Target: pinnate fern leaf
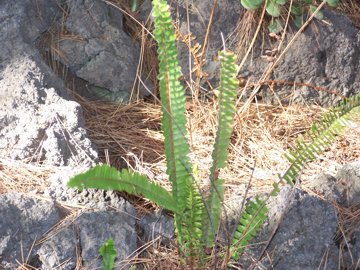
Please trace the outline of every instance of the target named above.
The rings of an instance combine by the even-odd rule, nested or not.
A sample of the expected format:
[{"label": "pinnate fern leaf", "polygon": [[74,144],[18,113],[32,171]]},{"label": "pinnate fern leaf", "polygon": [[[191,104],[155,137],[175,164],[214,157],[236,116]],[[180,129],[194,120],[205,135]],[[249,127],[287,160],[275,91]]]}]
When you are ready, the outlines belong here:
[{"label": "pinnate fern leaf", "polygon": [[265,201],[256,196],[254,201],[250,201],[247,205],[245,210],[240,217],[240,221],[233,236],[231,250],[233,260],[238,260],[240,256],[251,240],[255,237],[262,227],[265,222],[267,218],[268,209]]},{"label": "pinnate fern leaf", "polygon": [[208,220],[210,222],[204,222],[204,227],[207,246],[214,246],[214,239],[218,229],[220,221],[224,193],[223,180],[217,178],[218,170],[227,166],[228,150],[230,143],[230,139],[232,132],[233,119],[236,111],[235,105],[236,105],[237,90],[239,83],[236,77],[237,73],[236,57],[233,53],[226,51],[221,51],[219,54],[221,64],[219,94],[219,110],[217,134],[216,135],[214,149],[212,153],[213,164],[210,170],[210,194],[207,200],[208,211],[205,214],[204,220]]},{"label": "pinnate fern leaf", "polygon": [[176,213],[180,211],[175,201],[169,192],[159,185],[152,182],[144,175],[124,169],[120,171],[107,165],[98,165],[82,174],[77,175],[68,181],[68,187],[82,189],[91,188],[107,190],[112,190],[123,191],[135,195],[142,195],[146,198],[154,202],[160,206]]},{"label": "pinnate fern leaf", "polygon": [[[360,114],[360,93],[354,96],[341,102],[322,117],[322,120],[317,124],[313,124],[307,135],[312,139],[308,145],[301,136],[296,142],[296,146],[284,155],[292,163],[288,169],[280,179],[284,179],[288,184],[293,185],[299,173],[307,164],[315,159],[317,154],[321,153],[334,142],[336,136],[342,133],[349,123],[349,119],[354,118]],[[245,248],[261,228],[266,220],[266,215],[268,211],[266,207],[266,201],[257,198],[249,203],[241,217],[240,222],[233,237],[232,259],[237,260]],[[274,188],[270,195],[275,197],[279,192],[279,183],[273,183]]]},{"label": "pinnate fern leaf", "polygon": [[227,165],[228,153],[228,149],[232,132],[233,119],[236,111],[235,105],[239,83],[236,77],[237,73],[236,57],[233,53],[226,51],[219,52],[219,56],[221,63],[219,94],[219,120],[216,137],[214,148],[212,155],[213,161],[213,165],[212,172],[224,167]]},{"label": "pinnate fern leaf", "polygon": [[178,59],[176,43],[176,38],[168,5],[165,0],[153,0],[154,26],[155,24],[154,35],[158,45],[159,71],[159,83],[163,114],[162,121],[162,127],[165,139],[164,143],[167,163],[167,171],[169,178],[173,185],[173,195],[180,209],[185,209],[189,184],[192,180],[191,177],[192,167],[188,156],[189,152],[189,147],[186,136],[185,97],[185,90],[178,80],[181,76],[181,71]]},{"label": "pinnate fern leaf", "polygon": [[288,184],[293,185],[295,182],[300,172],[307,164],[315,159],[317,155],[321,154],[326,149],[336,140],[336,137],[342,133],[348,125],[348,120],[360,112],[353,110],[360,107],[360,93],[348,99],[345,99],[323,116],[319,123],[313,124],[307,134],[311,141],[307,145],[302,137],[296,140],[296,145],[285,154],[285,156],[291,164],[281,178],[285,180]]},{"label": "pinnate fern leaf", "polygon": [[180,237],[183,237],[180,242],[184,243],[182,250],[186,255],[186,257],[195,259],[196,257],[197,262],[189,262],[193,265],[198,262],[200,265],[203,260],[204,262],[204,257],[203,226],[203,219],[202,219],[205,209],[202,197],[194,181],[189,188],[190,192],[187,201],[187,206],[183,214],[183,222],[184,222],[182,227],[184,231]]}]

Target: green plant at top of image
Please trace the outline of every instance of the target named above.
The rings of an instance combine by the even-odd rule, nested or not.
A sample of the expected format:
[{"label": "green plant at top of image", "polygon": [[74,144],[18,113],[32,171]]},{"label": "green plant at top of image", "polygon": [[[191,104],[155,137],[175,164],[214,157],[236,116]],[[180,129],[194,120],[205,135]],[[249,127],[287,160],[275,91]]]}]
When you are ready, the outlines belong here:
[{"label": "green plant at top of image", "polygon": [[[142,195],[160,206],[173,212],[178,246],[180,253],[180,259],[184,267],[188,269],[202,269],[209,268],[209,263],[223,260],[222,266],[226,268],[231,259],[238,260],[245,248],[257,234],[266,220],[268,210],[266,206],[267,199],[271,196],[277,196],[279,192],[279,185],[283,183],[293,186],[296,181],[301,170],[319,154],[327,148],[344,129],[353,113],[360,114],[353,108],[360,108],[360,94],[343,101],[328,112],[318,124],[314,124],[308,134],[311,142],[306,144],[302,138],[297,140],[297,146],[290,150],[286,155],[291,164],[287,171],[273,185],[274,189],[266,196],[257,196],[248,202],[240,218],[226,255],[220,254],[216,251],[208,253],[218,244],[216,237],[219,229],[224,197],[224,180],[219,177],[219,173],[227,164],[232,126],[236,108],[237,91],[239,83],[237,79],[238,67],[235,62],[236,56],[227,50],[219,51],[219,57],[221,65],[220,72],[218,125],[212,157],[213,163],[209,173],[210,183],[205,192],[200,189],[197,166],[191,163],[189,156],[190,148],[187,139],[187,132],[185,112],[185,87],[180,83],[181,71],[179,63],[175,32],[172,22],[169,6],[165,0],[153,0],[154,35],[158,45],[159,71],[158,77],[162,107],[162,128],[164,135],[164,141],[167,171],[172,187],[171,192],[152,182],[145,176],[132,170],[124,169],[120,171],[107,165],[99,165],[70,179],[68,187],[81,189],[90,188],[121,191],[137,195]],[[114,251],[110,251],[110,260],[114,260]],[[217,259],[212,258],[207,254],[213,254]]]},{"label": "green plant at top of image", "polygon": [[[250,10],[256,10],[262,7],[266,2],[266,11],[272,18],[272,20],[268,27],[270,32],[275,33],[280,32],[283,28],[283,19],[279,18],[283,14],[284,6],[290,2],[290,0],[268,0],[267,2],[264,0],[241,0],[241,3],[245,9]],[[317,8],[316,1],[314,0],[294,0],[291,6],[290,12],[292,16],[295,25],[300,28],[303,24],[304,14],[308,13],[312,14],[316,11],[315,18],[320,20],[323,19],[323,14],[321,10],[316,12]],[[335,7],[339,4],[339,0],[326,0],[326,4],[331,7]]]}]

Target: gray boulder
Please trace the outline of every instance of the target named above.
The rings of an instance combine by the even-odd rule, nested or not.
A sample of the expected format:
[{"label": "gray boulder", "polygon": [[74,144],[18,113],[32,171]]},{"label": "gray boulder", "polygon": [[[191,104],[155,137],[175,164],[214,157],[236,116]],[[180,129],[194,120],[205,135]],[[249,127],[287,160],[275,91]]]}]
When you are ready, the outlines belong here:
[{"label": "gray boulder", "polygon": [[73,227],[66,227],[61,229],[50,237],[46,239],[44,243],[42,243],[37,253],[38,254],[38,258],[41,263],[41,269],[46,270],[50,270],[55,269],[61,267],[62,270],[71,270],[75,269],[77,260],[77,254],[76,252],[79,247],[77,240],[77,236]]},{"label": "gray boulder", "polygon": [[[360,75],[358,71],[360,67],[360,46],[358,41],[360,36],[360,31],[356,28],[348,17],[328,9],[324,9],[324,19],[327,23],[314,20],[306,29],[295,41],[274,70],[270,79],[281,82],[276,87],[274,92],[269,89],[264,87],[258,97],[267,102],[277,103],[277,97],[285,102],[295,101],[302,103],[306,101],[328,106],[332,105],[341,98],[323,91],[319,91],[305,86],[296,86],[294,91],[294,86],[283,85],[281,81],[306,83],[310,85],[319,86],[326,89],[334,91],[342,95],[347,97],[359,92],[360,87]],[[265,44],[259,41],[250,60],[246,63],[242,70],[240,75],[253,81],[257,81],[271,61],[275,61],[270,57],[266,57],[267,54],[265,50],[273,51],[279,44],[279,40],[264,40]],[[284,45],[287,44],[293,37],[295,33],[287,33]],[[293,28],[294,32],[298,29]]]},{"label": "gray boulder", "polygon": [[138,221],[138,224],[142,230],[140,235],[142,239],[145,243],[155,240],[159,238],[161,243],[164,245],[168,245],[175,239],[175,235],[174,220],[170,217],[160,211],[155,213],[147,214]]},{"label": "gray boulder", "polygon": [[101,211],[97,212],[90,212],[82,214],[77,220],[76,223],[79,228],[80,236],[80,241],[82,250],[81,255],[83,259],[85,269],[101,269],[102,262],[98,251],[102,244],[110,238],[114,240],[118,255],[115,269],[128,269],[126,259],[130,259],[137,247],[137,235],[135,229],[135,212],[133,208],[132,211],[122,212],[105,212]]},{"label": "gray boulder", "polygon": [[118,256],[116,269],[122,269],[127,268],[126,259],[130,258],[137,247],[137,235],[135,229],[135,209],[123,200],[117,205],[117,211],[88,211],[83,213],[72,223],[63,219],[69,214],[63,209],[58,207],[52,202],[36,199],[13,193],[0,195],[0,251],[0,268],[5,269],[17,269],[18,263],[46,270],[60,268],[66,270],[73,270],[77,264],[77,252],[80,251],[84,269],[100,269],[102,261],[98,251],[101,245],[110,237],[115,240]]},{"label": "gray boulder", "polygon": [[[226,42],[235,29],[239,18],[244,10],[238,0],[224,0],[217,1],[211,29],[208,39],[208,46],[205,52],[204,59],[205,60],[204,70],[207,74],[207,80],[218,82],[219,78],[219,62],[214,60],[218,54],[218,51],[223,49],[222,34]],[[173,20],[179,23],[178,25],[181,35],[185,36],[191,33],[194,40],[192,40],[192,47],[198,43],[202,46],[205,39],[206,33],[214,2],[213,0],[195,0],[191,1],[181,0],[179,1],[167,1],[171,6]],[[180,40],[178,43],[180,65],[185,78],[189,79],[190,72],[189,67],[189,45]],[[145,23],[151,11],[151,0],[145,0],[139,10],[140,16]],[[191,67],[194,68],[194,58],[191,54]],[[189,14],[189,28],[188,30],[187,13]]]},{"label": "gray boulder", "polygon": [[50,69],[44,62],[35,44],[41,33],[47,30],[62,13],[56,1],[37,1],[35,5],[31,0],[11,2],[0,2],[0,41],[2,45],[0,50],[0,152],[3,158],[20,159],[26,159],[30,161],[40,161],[45,164],[52,165],[67,165],[90,164],[97,158],[97,154],[86,135],[82,113],[80,105],[70,99],[63,83]]},{"label": "gray boulder", "polygon": [[[272,267],[277,270],[288,269],[290,265],[292,269],[315,269],[324,267],[322,259],[333,243],[333,238],[335,235],[338,223],[336,213],[331,203],[321,200],[316,197],[308,195],[299,190],[293,190],[286,188],[281,191],[280,195],[271,201],[269,205],[269,221],[262,231],[250,247],[246,249],[241,261],[242,266],[246,269],[272,269]],[[332,265],[327,265],[327,269],[337,269]],[[281,217],[285,210],[285,214],[282,220]],[[269,246],[263,245],[269,241]],[[263,254],[263,248],[267,248]]]},{"label": "gray boulder", "polygon": [[15,269],[19,266],[17,262],[36,266],[37,262],[36,254],[38,250],[37,241],[55,225],[61,220],[61,214],[52,202],[36,199],[13,193],[0,195],[0,267],[6,269]]},{"label": "gray boulder", "polygon": [[324,195],[329,201],[334,200],[341,204],[346,206],[350,206],[355,204],[360,203],[360,161],[355,161],[342,167],[335,176],[333,176],[326,174],[321,175],[315,178],[311,184],[311,188],[320,193]]},{"label": "gray boulder", "polygon": [[78,77],[88,82],[88,89],[96,96],[105,100],[120,101],[124,101],[128,100],[136,78],[138,64],[140,51],[138,44],[127,35],[123,29],[123,15],[119,10],[100,1],[92,0],[78,1],[80,0],[68,0],[66,3],[68,9],[68,13],[64,22],[67,33],[75,37],[70,39],[62,39],[59,43],[59,48],[65,56],[58,59],[64,64]]}]

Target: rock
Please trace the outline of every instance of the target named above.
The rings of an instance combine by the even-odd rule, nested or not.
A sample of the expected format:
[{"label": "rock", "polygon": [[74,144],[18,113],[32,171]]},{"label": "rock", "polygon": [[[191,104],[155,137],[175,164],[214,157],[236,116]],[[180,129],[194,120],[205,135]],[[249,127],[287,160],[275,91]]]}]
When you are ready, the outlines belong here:
[{"label": "rock", "polygon": [[113,209],[121,210],[126,201],[118,194],[114,191],[110,191],[91,189],[86,189],[81,191],[76,189],[71,189],[66,186],[70,178],[80,173],[81,173],[88,169],[86,167],[78,168],[66,167],[60,169],[47,180],[51,185],[45,189],[45,194],[55,200],[60,201],[66,202],[72,204],[85,206],[92,209],[102,210],[106,210]]},{"label": "rock", "polygon": [[138,224],[142,230],[142,235],[143,233],[142,240],[146,243],[152,241],[158,238],[160,238],[161,243],[164,245],[168,245],[171,241],[175,239],[175,235],[174,220],[170,217],[165,214],[161,213],[161,210],[153,214],[148,214],[141,218],[138,222]]},{"label": "rock", "polygon": [[120,101],[128,101],[137,73],[137,65],[139,61],[140,50],[138,44],[127,35],[123,29],[123,15],[119,10],[100,1],[90,0],[81,1],[77,0],[68,0],[66,3],[68,10],[68,14],[65,21],[65,27],[68,34],[77,38],[65,39],[61,39],[59,45],[60,50],[64,53],[64,57],[58,59],[64,64],[77,76],[87,81],[89,84],[88,88],[94,95],[105,100]]},{"label": "rock", "polygon": [[339,170],[336,176],[337,180],[336,184],[336,188],[341,195],[342,196],[340,201],[346,205],[352,205],[360,203],[360,160],[352,163],[345,165]]},{"label": "rock", "polygon": [[[210,33],[205,58],[207,62],[204,67],[204,71],[208,73],[208,79],[218,80],[219,72],[219,65],[218,61],[214,61],[218,55],[218,51],[223,49],[223,45],[222,34],[225,40],[231,35],[237,26],[237,22],[243,11],[240,1],[234,0],[224,0],[217,2]],[[214,2],[211,0],[194,0],[190,2],[184,0],[172,2],[172,7],[178,16],[179,22],[179,29],[182,35],[186,35],[189,33],[187,19],[187,3],[188,3],[190,31],[196,39],[192,44],[193,46],[197,43],[203,45]],[[187,45],[180,41],[179,50],[180,61],[184,75],[187,76],[189,73],[189,50]],[[194,67],[194,61],[191,66]]]},{"label": "rock", "polygon": [[[324,19],[327,23],[316,20],[296,39],[277,66],[274,70],[270,80],[306,83],[334,91],[344,96],[350,96],[359,92],[360,87],[360,75],[357,71],[360,67],[360,46],[358,41],[360,37],[360,32],[345,15],[340,14],[328,9],[323,9]],[[276,85],[275,93],[279,98],[285,102],[289,102],[293,100],[297,102],[310,102],[328,106],[332,105],[341,98],[322,91],[318,91],[304,86],[296,86],[294,96],[290,98],[285,98],[294,92],[294,86],[287,86],[280,83]],[[266,54],[263,50],[267,49],[271,50],[277,48],[279,41],[273,40],[259,41],[254,51],[254,55],[247,62],[242,70],[240,75],[255,81],[262,75],[269,63],[264,56]],[[263,98],[265,102],[278,103],[273,92],[266,88],[260,93],[259,98]],[[294,34],[288,33],[284,44],[286,44],[293,38]]]},{"label": "rock", "polygon": [[[133,206],[123,200],[117,206],[117,211],[100,211],[92,212],[88,211],[81,214],[74,223],[75,227],[67,222],[62,222],[60,226],[54,229],[54,226],[60,223],[67,213],[56,206],[51,202],[30,198],[14,193],[0,195],[0,245],[0,267],[7,269],[16,269],[17,264],[16,260],[21,263],[26,263],[31,266],[46,270],[58,268],[65,269],[74,269],[77,262],[77,250],[81,250],[81,256],[85,269],[94,269],[101,266],[101,260],[97,249],[111,236],[115,241],[118,254],[118,263],[116,269],[124,269],[126,262],[121,262],[130,257],[136,249],[137,237],[135,229],[135,210]],[[22,254],[29,260],[22,262]],[[79,229],[79,235],[75,234],[74,228]],[[38,241],[48,234],[44,241]]]},{"label": "rock", "polygon": [[[0,194],[0,267],[7,269],[17,269],[18,265],[17,261],[21,263],[28,263],[37,261],[36,256],[38,248],[36,242],[56,224],[61,220],[61,214],[52,202],[45,201],[28,197],[14,193]],[[30,259],[26,262],[22,260],[22,253],[24,258],[28,258]]]},{"label": "rock", "polygon": [[[360,264],[360,229],[358,228],[352,228],[353,230],[355,229],[355,231],[348,237],[347,242],[344,242],[342,247],[341,247],[343,251],[342,255],[344,259],[343,260],[343,269],[357,269]],[[334,250],[338,251],[340,249],[338,248]]]},{"label": "rock", "polygon": [[[2,125],[0,131],[0,150],[3,157],[8,157],[14,159],[30,159],[30,161],[41,161],[45,164],[61,166],[61,165],[92,164],[96,158],[97,154],[90,141],[86,136],[86,132],[84,128],[84,121],[80,105],[73,101],[67,100],[61,97],[57,91],[53,88],[46,86],[47,70],[41,70],[42,65],[25,56],[18,59],[14,59],[1,73],[0,87],[2,94],[0,114],[2,121]],[[64,88],[58,88],[65,92]]]},{"label": "rock", "polygon": [[70,99],[63,83],[50,69],[44,62],[35,45],[35,41],[61,14],[57,1],[38,1],[34,6],[33,1],[25,0],[10,4],[4,1],[0,5],[0,40],[2,45],[0,49],[0,130],[0,152],[3,158],[20,159],[26,159],[30,161],[38,161],[50,165],[65,165],[92,164],[97,157],[97,153],[86,135],[82,113],[80,105]]},{"label": "rock", "polygon": [[136,243],[137,239],[135,228],[135,212],[132,207],[131,211],[121,212],[113,212],[115,211],[105,212],[101,211],[84,213],[77,219],[76,223],[79,228],[82,251],[81,255],[84,262],[85,269],[94,269],[101,268],[101,261],[98,250],[110,237],[115,241],[115,245],[118,253],[116,267],[113,269],[127,269],[126,262],[125,260],[130,258],[132,254],[136,249],[137,247]]},{"label": "rock", "polygon": [[329,174],[325,173],[322,174],[316,177],[310,182],[309,187],[317,193],[323,195],[326,200],[330,201],[334,200],[337,201],[341,200],[341,196],[339,192],[336,188],[336,185],[337,179],[333,176]]},{"label": "rock", "polygon": [[[333,243],[333,238],[336,232],[337,226],[337,218],[335,210],[331,204],[316,197],[305,194],[299,190],[283,189],[279,196],[274,199],[270,204],[269,217],[269,222],[256,239],[251,248],[246,249],[242,259],[243,266],[247,269],[254,267],[254,269],[264,269],[260,267],[263,267],[270,270],[273,265],[277,270],[285,269],[289,269],[290,264],[292,269],[313,269],[321,266],[323,257]],[[266,250],[267,256],[261,253],[264,245],[255,243],[266,243],[279,222],[279,225]],[[282,212],[278,209],[288,209],[282,221],[280,218]],[[259,255],[264,255],[259,262]],[[325,269],[336,269],[331,267]]]},{"label": "rock", "polygon": [[326,199],[330,201],[335,200],[339,203],[343,205],[348,206],[353,205],[360,202],[360,161],[355,161],[355,162],[345,165],[340,169],[335,177],[328,175],[322,175],[314,179],[310,187],[316,191],[324,195]]},{"label": "rock", "polygon": [[45,241],[41,246],[37,253],[42,264],[41,269],[46,270],[50,270],[60,268],[63,270],[71,270],[75,269],[77,258],[76,249],[76,235],[73,228],[65,227]]}]

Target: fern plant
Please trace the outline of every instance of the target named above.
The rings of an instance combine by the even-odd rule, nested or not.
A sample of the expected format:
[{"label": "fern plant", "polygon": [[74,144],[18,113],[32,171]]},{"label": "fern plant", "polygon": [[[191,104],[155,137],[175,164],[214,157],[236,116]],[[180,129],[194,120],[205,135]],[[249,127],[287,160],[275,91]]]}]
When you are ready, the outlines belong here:
[{"label": "fern plant", "polygon": [[226,164],[234,114],[238,82],[236,78],[237,68],[234,55],[227,51],[220,51],[219,56],[221,63],[221,77],[219,103],[219,125],[212,157],[214,161],[210,173],[210,185],[209,190],[206,194],[199,191],[199,184],[194,176],[196,174],[189,157],[190,148],[187,139],[187,134],[185,110],[185,89],[178,79],[182,76],[177,53],[176,38],[168,5],[165,0],[153,0],[154,35],[158,45],[159,71],[159,85],[162,104],[162,128],[164,135],[165,154],[167,165],[167,173],[172,184],[172,193],[168,192],[162,187],[151,182],[147,177],[125,169],[120,171],[106,165],[99,165],[82,174],[75,176],[69,182],[67,186],[80,189],[87,188],[109,189],[127,192],[133,194],[140,194],[151,200],[160,206],[174,212],[174,219],[178,243],[184,263],[194,268],[199,268],[207,262],[205,249],[214,247],[214,240],[219,227],[224,189],[223,185],[224,181],[218,178],[218,173]]},{"label": "fern plant", "polygon": [[[218,177],[220,170],[226,167],[234,114],[238,83],[236,77],[238,68],[235,63],[235,56],[229,51],[220,51],[219,56],[221,64],[220,74],[218,127],[212,156],[213,162],[210,172],[210,185],[207,192],[201,192],[197,178],[198,172],[189,159],[190,148],[187,139],[187,135],[185,111],[185,91],[179,80],[181,72],[177,54],[175,32],[173,28],[169,7],[165,0],[153,0],[154,30],[154,35],[158,45],[159,69],[159,83],[162,106],[162,128],[164,135],[165,153],[167,165],[167,173],[172,186],[171,192],[152,182],[144,175],[125,169],[120,171],[107,165],[98,165],[86,172],[71,178],[67,186],[80,189],[92,188],[123,191],[137,195],[142,195],[160,206],[173,212],[178,245],[183,263],[193,269],[202,269],[209,260],[206,250],[215,246],[217,232],[219,228],[224,192],[224,180]],[[280,177],[280,181],[274,184],[274,189],[268,196],[276,196],[279,192],[279,183],[283,182],[293,185],[300,171],[333,141],[335,137],[343,128],[354,107],[360,106],[360,95],[343,102],[328,113],[318,125],[313,125],[309,135],[312,140],[311,144],[305,144],[303,140],[298,140],[298,144],[286,156],[291,163],[289,169]],[[267,215],[266,199],[258,197],[248,203],[241,217],[233,237],[230,252],[233,259],[238,259],[244,249],[262,227]]]}]

